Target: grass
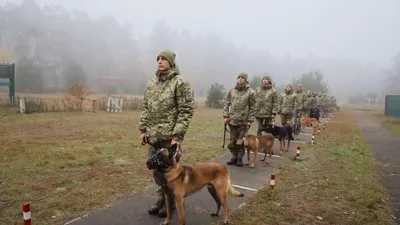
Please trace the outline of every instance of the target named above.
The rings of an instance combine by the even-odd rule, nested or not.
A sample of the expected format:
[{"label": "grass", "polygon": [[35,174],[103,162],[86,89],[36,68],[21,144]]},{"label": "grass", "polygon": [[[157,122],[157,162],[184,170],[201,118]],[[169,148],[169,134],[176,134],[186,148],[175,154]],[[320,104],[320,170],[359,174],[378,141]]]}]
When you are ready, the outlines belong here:
[{"label": "grass", "polygon": [[361,225],[391,224],[389,201],[386,191],[379,182],[379,178],[376,171],[377,166],[366,144],[356,123],[354,115],[349,110],[341,111],[316,138],[316,144],[308,146],[302,153],[302,161],[292,161],[277,172],[277,183],[273,192],[267,186],[255,194],[248,205],[234,213],[231,218],[231,224],[253,225],[272,224],[322,224]]},{"label": "grass", "polygon": [[383,113],[384,111],[384,105],[377,105],[359,104],[349,104],[345,105],[341,108],[348,108],[354,110],[368,111],[378,113]]},{"label": "grass", "polygon": [[[61,224],[87,212],[104,207],[115,199],[125,195],[131,194],[153,183],[152,176],[145,166],[145,162],[147,155],[147,147],[140,146],[139,133],[137,129],[140,111],[125,111],[121,113],[108,113],[99,111],[95,113],[87,112],[65,113],[61,112],[55,113],[27,114],[3,113],[0,118],[0,224],[9,224],[20,223],[22,216],[21,207],[24,202],[30,201],[36,224]],[[227,152],[219,147],[222,143],[223,131],[221,110],[197,108],[183,145],[184,163],[191,163],[205,161]],[[206,141],[198,142],[199,138]]]},{"label": "grass", "polygon": [[393,117],[385,116],[384,113],[384,106],[382,105],[377,105],[357,104],[349,104],[342,107],[345,108],[351,109],[353,110],[357,110],[368,111],[373,118],[378,120],[383,127],[384,127],[390,132],[394,135],[400,137],[400,118],[398,117]]}]

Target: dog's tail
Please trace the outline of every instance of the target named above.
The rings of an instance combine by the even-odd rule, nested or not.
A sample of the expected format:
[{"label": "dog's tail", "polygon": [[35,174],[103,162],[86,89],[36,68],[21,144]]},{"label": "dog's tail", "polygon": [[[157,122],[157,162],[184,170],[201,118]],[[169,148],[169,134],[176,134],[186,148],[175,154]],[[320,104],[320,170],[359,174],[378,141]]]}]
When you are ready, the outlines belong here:
[{"label": "dog's tail", "polygon": [[228,174],[227,185],[227,192],[233,196],[238,197],[244,197],[244,194],[237,190],[232,186],[231,180],[229,175]]}]

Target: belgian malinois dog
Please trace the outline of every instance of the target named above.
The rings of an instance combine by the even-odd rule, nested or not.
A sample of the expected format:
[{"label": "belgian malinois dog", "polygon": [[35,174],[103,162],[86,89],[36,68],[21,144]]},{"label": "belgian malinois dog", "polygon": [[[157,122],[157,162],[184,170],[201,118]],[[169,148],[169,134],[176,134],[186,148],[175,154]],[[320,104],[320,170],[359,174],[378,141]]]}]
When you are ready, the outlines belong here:
[{"label": "belgian malinois dog", "polygon": [[312,125],[313,130],[312,131],[313,135],[317,134],[319,130],[319,124],[317,119],[313,118],[306,117],[302,116],[301,118],[300,116],[300,121],[302,129],[304,129],[304,127],[308,125]]},{"label": "belgian malinois dog", "polygon": [[209,162],[201,163],[191,166],[183,166],[179,165],[175,158],[175,157],[179,150],[177,145],[175,144],[170,147],[164,148],[153,146],[158,149],[156,153],[149,158],[146,163],[148,169],[157,169],[163,176],[165,184],[162,185],[165,196],[165,201],[167,212],[166,220],[159,225],[166,225],[170,224],[171,218],[171,203],[170,199],[174,198],[178,215],[179,225],[184,225],[184,198],[193,194],[201,190],[206,184],[209,192],[217,204],[217,210],[210,216],[218,216],[222,204],[224,211],[224,224],[228,224],[229,210],[226,199],[228,193],[236,197],[243,197],[244,195],[233,187],[231,182],[229,170],[226,166],[215,162]]},{"label": "belgian malinois dog", "polygon": [[[254,135],[252,134],[248,134],[244,139],[244,146],[247,151],[247,155],[248,163],[250,166],[250,168],[254,168],[258,152],[263,149],[264,149],[264,157],[260,160],[264,162],[268,153],[269,155],[269,160],[266,161],[268,165],[273,155],[273,147],[275,140],[274,136],[272,134],[268,133],[267,134],[259,136]],[[253,160],[250,164],[250,150],[251,151],[252,151],[254,155]]]}]

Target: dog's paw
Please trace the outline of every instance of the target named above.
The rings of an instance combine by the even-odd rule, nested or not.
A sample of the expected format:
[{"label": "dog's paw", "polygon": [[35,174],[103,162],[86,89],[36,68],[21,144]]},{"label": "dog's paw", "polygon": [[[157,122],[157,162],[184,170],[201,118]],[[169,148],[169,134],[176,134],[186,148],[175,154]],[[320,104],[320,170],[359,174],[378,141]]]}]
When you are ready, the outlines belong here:
[{"label": "dog's paw", "polygon": [[254,168],[254,164],[252,164],[251,163],[250,168]]},{"label": "dog's paw", "polygon": [[159,224],[160,225],[169,225],[169,222],[165,221]]},{"label": "dog's paw", "polygon": [[229,225],[229,222],[224,222],[223,225]]},{"label": "dog's paw", "polygon": [[211,215],[209,216],[214,217],[218,217],[219,214],[214,212],[209,214]]},{"label": "dog's paw", "polygon": [[264,161],[266,159],[262,159],[259,161]]}]

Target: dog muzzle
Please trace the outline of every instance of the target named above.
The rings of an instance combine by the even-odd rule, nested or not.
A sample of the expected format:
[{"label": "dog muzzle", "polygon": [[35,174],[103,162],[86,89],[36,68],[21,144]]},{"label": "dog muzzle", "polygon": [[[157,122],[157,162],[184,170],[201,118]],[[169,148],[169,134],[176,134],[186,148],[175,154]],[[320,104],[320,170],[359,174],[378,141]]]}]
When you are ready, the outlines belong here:
[{"label": "dog muzzle", "polygon": [[[147,159],[146,165],[149,170],[157,169],[164,170],[162,169],[166,169],[171,165],[167,162],[169,161],[164,158],[167,156],[164,156],[160,153],[163,151],[168,151],[167,149],[163,148],[156,152],[156,153]],[[179,161],[179,159],[182,154],[181,150],[178,148],[177,148],[174,153],[173,157],[178,161]]]},{"label": "dog muzzle", "polygon": [[165,149],[161,149],[163,150],[159,151],[155,154],[148,158],[146,165],[149,170],[157,169],[161,169],[166,168],[169,166],[165,164],[163,159],[161,158],[163,157],[160,153]]}]

